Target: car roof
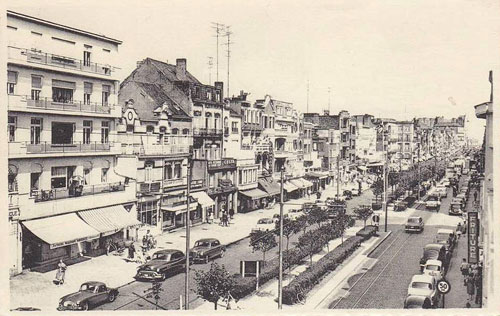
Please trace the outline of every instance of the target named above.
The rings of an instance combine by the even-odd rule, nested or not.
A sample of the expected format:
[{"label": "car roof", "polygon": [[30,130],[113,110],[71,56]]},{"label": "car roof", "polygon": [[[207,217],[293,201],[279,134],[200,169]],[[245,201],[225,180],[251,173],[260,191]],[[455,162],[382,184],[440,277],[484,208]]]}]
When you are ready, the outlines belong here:
[{"label": "car roof", "polygon": [[427,296],[415,295],[409,295],[406,299],[406,301],[407,303],[412,302],[418,302],[423,303],[425,301],[426,297]]},{"label": "car roof", "polygon": [[429,250],[433,249],[435,250],[439,250],[445,246],[441,244],[432,243],[434,244],[428,244],[424,246],[425,251],[426,250]]},{"label": "car roof", "polygon": [[426,265],[437,265],[442,266],[442,262],[439,260],[429,259],[428,261],[427,259]]},{"label": "car roof", "polygon": [[423,217],[419,216],[412,216],[408,217],[408,219],[420,219]]},{"label": "car roof", "polygon": [[88,281],[83,283],[81,284],[83,285],[85,284],[95,286],[105,285],[105,283],[98,281]]},{"label": "car roof", "polygon": [[453,234],[454,232],[454,230],[448,229],[438,229],[437,234],[446,233],[451,234],[449,233]]},{"label": "car roof", "polygon": [[157,251],[153,254],[159,254],[157,253],[166,254],[170,254],[178,252],[180,252],[180,250],[174,249],[164,249],[162,250]]},{"label": "car roof", "polygon": [[214,241],[218,241],[217,239],[213,238],[205,238],[197,240],[197,242],[204,242],[208,241],[209,242]]},{"label": "car roof", "polygon": [[420,275],[414,275],[412,278],[411,282],[432,282],[434,278],[433,276],[422,274],[418,274]]}]

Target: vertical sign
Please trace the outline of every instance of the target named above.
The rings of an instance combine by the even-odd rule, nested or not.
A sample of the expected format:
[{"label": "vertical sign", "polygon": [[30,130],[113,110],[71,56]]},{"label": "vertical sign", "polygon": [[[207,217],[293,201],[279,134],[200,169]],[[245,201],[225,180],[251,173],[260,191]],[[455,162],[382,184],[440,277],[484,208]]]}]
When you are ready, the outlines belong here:
[{"label": "vertical sign", "polygon": [[479,256],[478,237],[479,224],[478,219],[478,212],[468,212],[468,262],[474,264],[478,263]]}]

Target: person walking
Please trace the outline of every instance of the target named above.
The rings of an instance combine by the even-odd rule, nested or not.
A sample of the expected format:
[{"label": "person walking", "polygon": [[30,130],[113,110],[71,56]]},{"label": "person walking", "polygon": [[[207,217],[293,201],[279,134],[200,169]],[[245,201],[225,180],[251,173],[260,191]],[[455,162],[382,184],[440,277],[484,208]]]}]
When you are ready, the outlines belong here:
[{"label": "person walking", "polygon": [[132,260],[133,261],[134,259],[135,251],[135,247],[133,243],[133,241],[128,248],[128,259]]},{"label": "person walking", "polygon": [[223,211],[222,218],[223,226],[226,227],[228,226],[228,216],[227,211]]},{"label": "person walking", "polygon": [[474,191],[474,202],[476,202],[477,201],[478,193],[477,191]]},{"label": "person walking", "polygon": [[474,277],[470,275],[467,279],[466,282],[467,293],[469,296],[468,301],[471,302],[472,302],[475,292],[475,286]]},{"label": "person walking", "polygon": [[67,265],[64,263],[62,259],[61,258],[58,264],[58,269],[56,273],[56,277],[53,284],[60,285],[64,284],[65,278],[65,273],[67,269]]},{"label": "person walking", "polygon": [[466,258],[463,258],[462,262],[460,266],[460,271],[461,271],[464,278],[464,285],[466,285],[467,276],[469,275],[469,264],[467,262]]},{"label": "person walking", "polygon": [[208,218],[208,223],[211,224],[212,224],[214,220],[213,213],[212,211],[209,211]]},{"label": "person walking", "polygon": [[233,208],[232,207],[229,211],[229,215],[230,219],[233,219],[234,213],[235,213]]}]

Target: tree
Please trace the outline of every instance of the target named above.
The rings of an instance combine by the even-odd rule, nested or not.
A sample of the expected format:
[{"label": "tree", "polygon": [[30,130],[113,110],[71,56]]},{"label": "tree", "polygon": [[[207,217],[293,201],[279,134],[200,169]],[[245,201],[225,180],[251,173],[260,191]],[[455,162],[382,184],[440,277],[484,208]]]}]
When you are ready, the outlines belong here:
[{"label": "tree", "polygon": [[324,245],[324,241],[315,234],[315,231],[309,231],[299,237],[299,248],[310,256],[310,262],[312,265],[312,257],[317,251],[319,249]]},{"label": "tree", "polygon": [[321,227],[321,223],[326,221],[328,220],[328,216],[327,212],[323,209],[319,207],[312,208],[308,215],[307,220],[309,224],[317,224],[319,229]]},{"label": "tree", "polygon": [[354,209],[354,213],[361,219],[364,221],[364,227],[366,227],[366,221],[373,213],[373,211],[370,206],[364,205],[361,206]]},{"label": "tree", "polygon": [[333,220],[332,222],[322,226],[320,229],[321,233],[320,236],[323,242],[327,247],[327,251],[329,252],[329,241],[339,236],[340,234],[339,227],[333,223],[335,222]]},{"label": "tree", "polygon": [[376,202],[378,202],[378,197],[382,195],[384,191],[384,186],[383,179],[378,178],[380,179],[375,180],[377,181],[373,184],[373,190],[372,188],[373,193],[375,196]]},{"label": "tree", "polygon": [[160,292],[164,291],[161,287],[161,282],[156,281],[152,283],[151,288],[144,290],[145,296],[147,298],[153,298],[155,301],[155,308],[157,311],[159,304],[158,306],[158,302],[160,298]]},{"label": "tree", "polygon": [[209,271],[196,270],[194,278],[197,285],[196,292],[199,297],[210,302],[214,303],[214,309],[217,310],[218,301],[228,296],[230,292],[233,288],[235,283],[234,279],[225,268],[224,265],[220,266],[217,263],[213,262]]},{"label": "tree", "polygon": [[[289,248],[289,239],[291,235],[300,231],[301,227],[299,226],[297,221],[293,220],[289,219],[291,218],[284,217],[283,220],[283,234],[286,238],[286,250],[290,249]],[[275,225],[275,229],[274,231],[275,235],[279,236],[280,232],[280,224],[278,220]]]},{"label": "tree", "polygon": [[261,251],[263,254],[263,261],[265,261],[265,253],[278,245],[274,236],[273,232],[265,231],[255,231],[250,234],[250,246],[252,247],[253,251]]},{"label": "tree", "polygon": [[307,229],[308,223],[308,216],[306,215],[302,215],[298,217],[296,221],[299,228],[300,227],[303,231],[303,233],[304,235]]}]

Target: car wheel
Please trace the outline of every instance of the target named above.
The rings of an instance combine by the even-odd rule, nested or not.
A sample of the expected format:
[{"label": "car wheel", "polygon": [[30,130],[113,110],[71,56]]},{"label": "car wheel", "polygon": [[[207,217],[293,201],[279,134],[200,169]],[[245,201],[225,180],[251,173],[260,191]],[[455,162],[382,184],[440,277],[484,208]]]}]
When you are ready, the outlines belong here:
[{"label": "car wheel", "polygon": [[115,301],[116,297],[116,296],[115,294],[111,292],[108,297],[108,301],[111,302]]},{"label": "car wheel", "polygon": [[83,303],[82,308],[83,311],[85,311],[89,310],[89,307],[88,302],[84,302],[86,303]]}]

